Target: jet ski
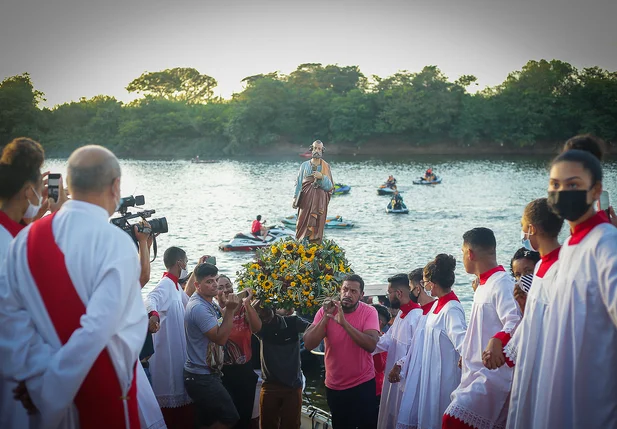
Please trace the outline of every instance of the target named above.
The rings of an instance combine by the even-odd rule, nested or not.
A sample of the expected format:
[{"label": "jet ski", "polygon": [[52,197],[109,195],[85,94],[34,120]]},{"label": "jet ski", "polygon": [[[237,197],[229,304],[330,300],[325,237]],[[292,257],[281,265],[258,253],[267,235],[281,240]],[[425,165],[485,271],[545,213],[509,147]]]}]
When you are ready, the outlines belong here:
[{"label": "jet ski", "polygon": [[333,195],[339,195],[348,194],[351,189],[351,187],[347,185],[337,183],[336,185],[335,183]]},{"label": "jet ski", "polygon": [[439,176],[435,180],[431,181],[427,181],[422,178],[419,178],[419,180],[414,180],[413,183],[415,185],[433,185],[440,184],[442,180]]},{"label": "jet ski", "polygon": [[388,187],[384,184],[385,185],[381,185],[377,190],[377,194],[380,195],[392,195],[398,190],[399,193],[403,193],[404,191],[399,190],[395,188],[392,188]]},{"label": "jet ski", "polygon": [[409,212],[408,208],[406,206],[402,201],[400,204],[400,208],[398,209],[394,209],[391,201],[386,208],[386,213],[399,214],[408,214]]},{"label": "jet ski", "polygon": [[269,246],[269,245],[286,238],[295,236],[295,231],[287,228],[284,226],[275,226],[270,229],[266,238],[265,241],[255,236],[251,233],[239,233],[234,236],[234,238],[227,242],[222,242],[219,246],[219,250],[224,251],[250,251]]},{"label": "jet ski", "polygon": [[[325,229],[346,229],[354,227],[354,223],[349,221],[345,221],[341,216],[330,216],[326,218]],[[295,228],[297,223],[297,215],[295,214],[286,217],[281,220],[285,226],[289,226]]]}]

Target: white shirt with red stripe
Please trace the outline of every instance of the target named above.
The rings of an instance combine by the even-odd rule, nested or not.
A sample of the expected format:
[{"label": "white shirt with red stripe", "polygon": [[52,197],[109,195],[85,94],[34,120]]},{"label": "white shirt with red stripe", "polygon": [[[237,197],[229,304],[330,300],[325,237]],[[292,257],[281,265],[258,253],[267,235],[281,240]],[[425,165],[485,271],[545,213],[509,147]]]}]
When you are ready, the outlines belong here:
[{"label": "white shirt with red stripe", "polygon": [[452,401],[444,413],[478,429],[488,429],[505,426],[507,414],[507,401],[512,381],[513,369],[505,365],[496,370],[490,370],[485,367],[482,360],[482,353],[491,338],[496,337],[507,343],[522,317],[513,295],[514,281],[501,266],[481,275],[479,285],[475,292],[469,324],[462,347],[462,374],[461,383],[452,394]]},{"label": "white shirt with red stripe", "polygon": [[[103,349],[108,351],[121,386],[130,386],[147,329],[147,316],[141,297],[139,281],[140,267],[135,246],[127,234],[108,222],[108,213],[102,207],[79,201],[72,200],[64,204],[53,220],[53,236],[66,261],[66,268],[77,293],[86,307],[86,313],[80,318],[80,325],[63,347],[45,306],[37,286],[30,271],[27,250],[28,228],[13,241],[8,254],[6,276],[0,277],[0,339],[0,355],[3,375],[18,380],[25,380],[31,398],[38,410],[36,426],[42,428],[79,428],[76,408],[73,401],[86,375]],[[141,427],[165,427],[162,415],[141,366],[137,365],[137,385]],[[105,419],[105,410],[101,410],[101,419]]]},{"label": "white shirt with red stripe", "polygon": [[555,280],[559,267],[558,256],[561,248],[559,248],[541,258],[536,266],[531,287],[528,294],[525,309],[525,313],[520,324],[510,342],[505,346],[504,351],[509,366],[515,365],[512,389],[508,415],[508,427],[534,428],[531,418],[536,412],[536,408],[540,403],[539,398],[547,394],[545,385],[540,376],[540,370],[543,360],[542,344],[544,344],[546,333],[544,327],[545,320],[550,299],[557,291]]},{"label": "white shirt with red stripe", "polygon": [[[540,391],[535,393],[536,403],[531,407],[518,407],[508,424],[508,428],[557,428],[564,429],[587,428],[617,428],[617,228],[609,224],[605,212],[600,212],[589,220],[577,226],[562,246],[559,257],[559,268],[553,281],[553,293],[548,293],[548,306],[543,323],[543,341],[537,345],[536,356],[542,356],[535,374]],[[519,350],[517,357],[517,366],[529,358]]]},{"label": "white shirt with red stripe", "polygon": [[387,352],[387,358],[379,411],[378,422],[377,429],[393,429],[396,423],[403,393],[404,384],[399,382],[391,384],[388,379],[388,375],[396,363],[402,358],[406,356],[411,345],[419,322],[423,315],[421,308],[418,304],[411,301],[409,303],[401,307],[391,327],[380,339],[373,354]]},{"label": "white shirt with red stripe", "polygon": [[178,278],[166,272],[164,276],[146,298],[147,313],[156,312],[160,320],[160,330],[153,335],[154,353],[149,360],[152,385],[155,395],[160,406],[166,408],[173,408],[182,406],[192,402],[184,387],[183,371],[187,356],[186,337],[184,327],[185,308],[189,298],[184,291],[178,284]]},{"label": "white shirt with red stripe", "polygon": [[426,318],[423,335],[423,343],[421,347],[419,373],[412,378],[407,378],[403,402],[396,429],[429,429],[441,427],[443,414],[450,403],[450,396],[460,383],[461,373],[458,363],[467,326],[464,310],[455,293],[452,291],[436,300]]},{"label": "white shirt with red stripe", "polygon": [[[29,419],[26,410],[13,397],[13,391],[17,385],[15,381],[0,377],[0,428],[14,428],[27,429],[29,426]],[[0,271],[6,270],[5,260],[10,244],[19,231],[23,226],[12,220],[3,212],[0,211]]]}]

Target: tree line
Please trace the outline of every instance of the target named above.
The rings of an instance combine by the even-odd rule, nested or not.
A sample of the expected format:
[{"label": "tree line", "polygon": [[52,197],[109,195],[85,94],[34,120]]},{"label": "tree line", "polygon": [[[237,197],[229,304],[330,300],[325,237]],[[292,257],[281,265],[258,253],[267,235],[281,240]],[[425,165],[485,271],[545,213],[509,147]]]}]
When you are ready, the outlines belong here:
[{"label": "tree line", "polygon": [[214,97],[215,79],[192,68],[177,68],[143,74],[128,84],[127,90],[142,96],[127,105],[105,94],[50,108],[39,108],[45,94],[35,89],[28,73],[10,77],[0,83],[0,146],[19,136],[28,136],[39,140],[50,155],[64,156],[82,144],[101,144],[124,156],[212,156],[249,154],[269,145],[288,143],[307,145],[316,138],[331,145],[350,144],[357,146],[383,141],[412,146],[429,146],[436,143],[460,146],[494,146],[497,153],[502,146],[515,147],[550,145],[580,133],[593,133],[609,141],[617,141],[617,73],[594,67],[579,70],[565,61],[530,61],[520,70],[510,73],[502,84],[473,93],[467,89],[476,83],[476,77],[468,74],[452,82],[435,66],[427,66],[418,72],[402,71],[386,78],[376,76],[366,77],[357,66],[303,64],[287,76],[276,72],[245,77],[243,90],[228,100]]}]

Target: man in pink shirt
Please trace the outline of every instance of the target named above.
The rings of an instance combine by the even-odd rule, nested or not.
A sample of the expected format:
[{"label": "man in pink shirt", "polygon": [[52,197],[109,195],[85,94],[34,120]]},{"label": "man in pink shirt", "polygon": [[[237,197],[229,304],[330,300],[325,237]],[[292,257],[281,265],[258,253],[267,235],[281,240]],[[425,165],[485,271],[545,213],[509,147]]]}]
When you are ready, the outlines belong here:
[{"label": "man in pink shirt", "polygon": [[353,274],[346,277],[341,287],[340,302],[336,301],[324,305],[317,313],[313,323],[304,333],[304,342],[306,350],[311,350],[318,346],[321,341],[325,339],[325,356],[327,399],[331,413],[333,429],[374,429],[377,425],[377,414],[375,406],[375,394],[376,390],[374,365],[371,353],[375,350],[379,337],[379,321],[377,311],[371,306],[361,302],[364,292],[364,280],[358,275]]}]

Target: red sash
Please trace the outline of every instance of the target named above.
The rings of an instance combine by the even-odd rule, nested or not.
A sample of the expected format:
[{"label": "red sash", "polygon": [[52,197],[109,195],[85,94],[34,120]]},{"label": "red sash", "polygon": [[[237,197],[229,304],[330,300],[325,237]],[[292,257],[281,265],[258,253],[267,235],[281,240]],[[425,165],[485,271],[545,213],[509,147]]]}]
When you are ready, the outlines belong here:
[{"label": "red sash", "polygon": [[[76,291],[66,268],[64,255],[56,243],[52,229],[53,214],[33,223],[27,239],[27,255],[29,268],[52,323],[62,344],[66,344],[74,331],[81,327],[79,318],[86,313],[86,308]],[[107,349],[104,349],[98,357],[80,387],[74,400],[79,414],[80,427],[85,429],[112,428],[127,428],[127,419],[131,428],[140,428],[137,399],[136,374],[134,368],[132,383],[126,398],[127,414],[125,414],[124,397],[118,377]]]}]

